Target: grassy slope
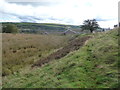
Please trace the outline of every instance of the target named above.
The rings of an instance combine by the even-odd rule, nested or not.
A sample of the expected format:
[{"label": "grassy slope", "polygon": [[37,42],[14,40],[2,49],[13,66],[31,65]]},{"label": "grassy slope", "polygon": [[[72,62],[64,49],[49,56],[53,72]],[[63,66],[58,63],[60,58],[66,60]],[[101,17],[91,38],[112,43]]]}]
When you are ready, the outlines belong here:
[{"label": "grassy slope", "polygon": [[63,87],[76,88],[99,88],[116,87],[118,86],[117,82],[118,82],[117,76],[118,72],[117,70],[118,60],[118,44],[117,40],[118,36],[117,30],[113,30],[105,33],[99,33],[95,35],[94,34],[94,38],[90,39],[85,46],[84,46],[77,51],[73,52],[72,52],[68,55],[60,60],[54,61],[52,61],[48,64],[47,64],[40,68],[36,68],[32,69],[27,68],[20,72],[21,73],[16,73],[7,77],[3,78],[3,87],[8,87],[10,88],[17,87],[23,88],[21,87],[30,88],[50,87],[58,87],[65,88]]}]

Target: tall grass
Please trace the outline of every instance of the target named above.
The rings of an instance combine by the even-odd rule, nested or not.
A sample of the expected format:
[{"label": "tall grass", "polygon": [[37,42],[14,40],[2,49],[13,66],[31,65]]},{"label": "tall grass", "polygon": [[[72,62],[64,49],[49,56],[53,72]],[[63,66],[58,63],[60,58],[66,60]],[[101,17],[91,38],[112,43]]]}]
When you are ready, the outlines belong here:
[{"label": "tall grass", "polygon": [[46,56],[52,52],[56,49],[57,49],[65,45],[69,38],[70,37],[64,36],[47,35],[43,35],[27,34],[4,34],[2,35],[3,39],[2,41],[3,47],[2,46],[3,51],[2,49],[3,57],[2,55],[3,59],[3,63],[2,61],[3,69],[3,76],[13,73],[16,71],[17,71],[21,68],[27,65],[32,64],[37,60],[39,60],[41,58]]}]

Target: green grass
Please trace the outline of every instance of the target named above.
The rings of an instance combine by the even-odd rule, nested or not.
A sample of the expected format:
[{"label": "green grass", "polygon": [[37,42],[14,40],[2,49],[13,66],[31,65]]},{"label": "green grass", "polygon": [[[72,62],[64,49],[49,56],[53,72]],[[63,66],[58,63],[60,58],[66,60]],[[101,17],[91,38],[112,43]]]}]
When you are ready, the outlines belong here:
[{"label": "green grass", "polygon": [[27,67],[20,71],[8,76],[3,78],[3,87],[6,88],[114,88],[118,87],[118,63],[118,59],[120,59],[120,57],[118,57],[118,30],[113,30],[108,32],[102,33],[98,33],[91,35],[93,36],[83,47],[76,51],[72,52],[63,58],[62,58],[59,60],[54,60],[47,64],[41,67],[30,69],[32,68]]}]

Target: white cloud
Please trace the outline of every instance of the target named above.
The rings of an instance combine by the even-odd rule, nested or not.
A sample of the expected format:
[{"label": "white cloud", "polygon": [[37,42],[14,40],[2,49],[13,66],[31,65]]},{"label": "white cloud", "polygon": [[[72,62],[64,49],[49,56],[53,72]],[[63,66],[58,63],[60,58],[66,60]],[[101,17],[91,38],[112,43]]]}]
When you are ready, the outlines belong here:
[{"label": "white cloud", "polygon": [[[99,23],[101,27],[113,27],[114,24],[117,24],[118,10],[118,0],[34,0],[35,3],[35,1],[41,3],[40,5],[36,7],[30,4],[31,5],[25,5],[19,4],[21,5],[14,3],[9,3],[5,1],[14,1],[12,0],[2,0],[0,4],[0,13],[2,13],[2,17],[0,17],[1,20],[4,21],[20,21],[20,19],[16,16],[31,16],[39,18],[42,18],[42,20],[36,20],[36,22],[47,22],[52,23],[50,22],[56,23],[71,24],[78,25],[82,24],[84,20],[88,19],[99,18],[107,20],[108,21],[100,21]],[[21,2],[23,1],[21,0],[13,0],[16,2],[20,1]],[[33,2],[33,0],[29,0],[29,1],[29,2]],[[28,0],[24,0],[22,0],[27,2]],[[47,2],[47,6],[46,4]],[[42,4],[44,5],[41,5]]]}]

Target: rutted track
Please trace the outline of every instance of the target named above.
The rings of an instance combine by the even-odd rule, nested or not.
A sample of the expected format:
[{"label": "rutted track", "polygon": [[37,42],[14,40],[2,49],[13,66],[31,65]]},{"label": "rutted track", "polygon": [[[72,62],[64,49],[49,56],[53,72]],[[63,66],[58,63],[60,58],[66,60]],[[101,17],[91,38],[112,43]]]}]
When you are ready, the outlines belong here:
[{"label": "rutted track", "polygon": [[48,56],[49,57],[43,58],[41,59],[34,64],[33,63],[32,67],[39,66],[39,67],[46,63],[50,62],[50,61],[59,59],[65,56],[69,53],[73,51],[77,50],[84,45],[86,41],[90,38],[91,38],[91,36],[87,36],[85,37],[77,38],[73,40],[69,43],[67,44],[69,45],[67,45],[61,49],[60,49],[57,51]]}]

